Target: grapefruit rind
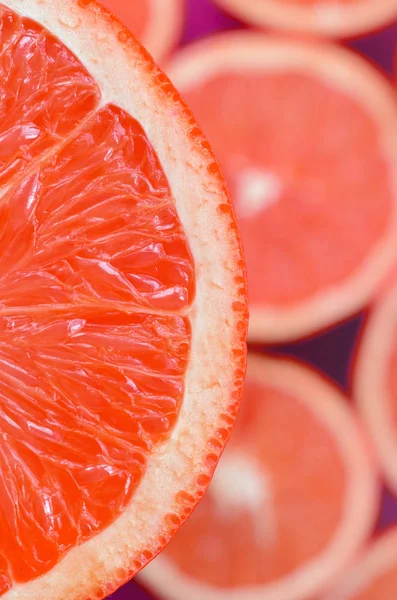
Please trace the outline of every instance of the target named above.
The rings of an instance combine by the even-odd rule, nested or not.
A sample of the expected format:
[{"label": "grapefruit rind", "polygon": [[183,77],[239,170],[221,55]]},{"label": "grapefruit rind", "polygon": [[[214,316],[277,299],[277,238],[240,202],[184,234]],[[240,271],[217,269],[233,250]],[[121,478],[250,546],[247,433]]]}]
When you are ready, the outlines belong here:
[{"label": "grapefruit rind", "polygon": [[360,341],[353,378],[353,389],[360,413],[375,444],[383,471],[388,483],[394,492],[397,492],[397,436],[388,407],[389,399],[388,386],[388,371],[397,333],[397,286],[395,286],[377,304],[367,320]]},{"label": "grapefruit rind", "polygon": [[115,590],[161,550],[203,494],[232,427],[239,403],[245,371],[245,341],[247,317],[245,274],[240,242],[233,211],[219,167],[206,141],[186,106],[167,78],[154,64],[147,53],[117,20],[91,0],[7,0],[6,5],[23,15],[38,21],[69,47],[95,78],[102,91],[102,104],[113,103],[125,110],[140,122],[158,155],[171,187],[180,219],[188,238],[196,269],[197,294],[193,304],[187,312],[192,328],[191,358],[187,373],[184,403],[178,423],[169,441],[151,457],[147,472],[131,504],[113,525],[86,543],[71,550],[65,558],[47,574],[26,584],[16,584],[1,597],[5,600],[43,600],[82,600],[103,598]]},{"label": "grapefruit rind", "polygon": [[252,355],[248,359],[247,379],[254,378],[286,393],[299,398],[333,434],[346,466],[346,480],[348,484],[343,520],[332,541],[322,554],[288,576],[265,586],[255,586],[227,589],[215,589],[184,574],[167,557],[167,550],[139,574],[139,579],[150,589],[169,600],[201,600],[205,597],[209,600],[285,600],[293,598],[307,598],[321,591],[341,572],[370,534],[377,514],[379,503],[379,486],[370,445],[341,392],[321,376],[291,360],[273,359]]},{"label": "grapefruit rind", "polygon": [[216,0],[220,6],[237,17],[254,25],[301,33],[312,34],[338,38],[353,37],[379,28],[389,23],[397,17],[397,2],[393,0],[376,0],[372,1],[358,0],[338,6],[336,2],[323,2],[323,6],[314,6],[309,3],[302,3],[292,0],[289,5],[286,1],[278,0]]},{"label": "grapefruit rind", "polygon": [[360,555],[353,566],[343,575],[336,587],[326,594],[323,600],[355,600],[365,591],[365,587],[373,582],[374,579],[386,573],[389,569],[397,567],[397,529],[394,528],[383,534],[370,545],[363,554]]}]

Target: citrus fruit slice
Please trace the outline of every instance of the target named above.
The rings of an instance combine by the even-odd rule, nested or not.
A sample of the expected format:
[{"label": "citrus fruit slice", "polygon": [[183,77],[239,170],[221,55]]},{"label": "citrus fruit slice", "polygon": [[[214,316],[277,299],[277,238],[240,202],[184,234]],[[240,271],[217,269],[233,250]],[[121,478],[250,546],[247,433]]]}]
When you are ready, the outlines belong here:
[{"label": "citrus fruit slice", "polygon": [[161,549],[201,497],[232,426],[239,401],[245,363],[246,298],[243,262],[233,213],[217,163],[185,104],[140,44],[104,9],[91,0],[10,0],[0,6],[0,248],[2,259],[0,270],[0,596],[2,600],[81,600],[103,598],[136,572]]},{"label": "citrus fruit slice", "polygon": [[333,37],[352,37],[363,34],[386,25],[397,17],[397,0],[216,0],[224,9],[229,11],[236,16],[253,24],[260,26]]},{"label": "citrus fruit slice", "polygon": [[250,309],[250,338],[257,341],[282,341],[310,334],[359,310],[369,299],[396,255],[397,237],[397,111],[392,86],[365,61],[346,50],[326,44],[312,44],[253,33],[241,32],[220,35],[182,50],[167,71],[190,105],[213,145],[230,186],[241,229],[247,262]]},{"label": "citrus fruit slice", "polygon": [[330,593],[325,596],[324,600],[395,600],[397,585],[397,529],[394,528],[373,541],[366,551],[346,573],[338,584]]},{"label": "citrus fruit slice", "polygon": [[177,43],[182,31],[183,23],[184,0],[99,0],[99,3],[109,10],[125,24],[144,45],[156,60],[161,62]]},{"label": "citrus fruit slice", "polygon": [[242,407],[235,429],[206,495],[192,516],[164,552],[140,573],[141,580],[163,598],[174,600],[243,600],[296,600],[315,596],[345,565],[370,533],[377,507],[378,493],[374,465],[359,425],[340,391],[310,369],[291,361],[252,356],[248,360],[248,370]]},{"label": "citrus fruit slice", "polygon": [[397,494],[397,375],[396,371],[397,361],[397,288],[394,284],[383,297],[379,299],[368,319],[362,334],[358,348],[353,377],[353,384],[355,396],[362,416],[374,440],[387,481],[393,491]]}]

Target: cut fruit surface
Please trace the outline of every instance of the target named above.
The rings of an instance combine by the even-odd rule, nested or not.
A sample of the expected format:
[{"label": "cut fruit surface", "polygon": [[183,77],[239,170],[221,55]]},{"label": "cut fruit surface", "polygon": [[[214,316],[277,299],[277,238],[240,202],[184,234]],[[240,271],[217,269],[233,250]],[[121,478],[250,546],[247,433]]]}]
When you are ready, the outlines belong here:
[{"label": "cut fruit surface", "polygon": [[202,496],[234,422],[244,376],[247,305],[243,259],[233,211],[217,163],[185,104],[142,46],[116,19],[92,0],[9,0],[0,6],[0,248],[2,256],[0,271],[0,598],[4,600],[82,600],[104,598],[134,574],[164,546]]},{"label": "cut fruit surface", "polygon": [[362,416],[374,440],[387,481],[392,490],[397,494],[397,333],[397,286],[394,284],[375,306],[366,323],[359,343],[356,362],[353,377],[353,386],[356,399]]},{"label": "cut fruit surface", "polygon": [[338,584],[323,600],[395,600],[397,585],[397,530],[395,527],[374,541],[365,552],[346,573]]},{"label": "cut fruit surface", "polygon": [[242,406],[232,437],[222,457],[206,495],[192,516],[161,555],[140,573],[139,579],[162,598],[169,600],[227,600],[295,600],[313,597],[345,566],[369,534],[377,509],[378,495],[376,469],[359,425],[340,391],[309,368],[287,360],[250,356]]},{"label": "cut fruit surface", "polygon": [[247,263],[250,300],[250,338],[257,341],[282,341],[310,334],[359,310],[370,298],[396,255],[397,237],[397,113],[392,86],[374,69],[358,56],[329,44],[314,44],[244,32],[220,35],[182,50],[169,67],[168,72],[189,103],[214,146],[230,186],[242,233]]},{"label": "cut fruit surface", "polygon": [[99,0],[99,3],[110,11],[123,22],[144,45],[157,61],[161,62],[177,43],[182,31],[184,16],[184,0]]},{"label": "cut fruit surface", "polygon": [[350,37],[363,34],[386,25],[397,18],[397,0],[216,0],[220,6],[242,19],[259,26],[276,28],[293,32],[300,32],[333,37]]}]

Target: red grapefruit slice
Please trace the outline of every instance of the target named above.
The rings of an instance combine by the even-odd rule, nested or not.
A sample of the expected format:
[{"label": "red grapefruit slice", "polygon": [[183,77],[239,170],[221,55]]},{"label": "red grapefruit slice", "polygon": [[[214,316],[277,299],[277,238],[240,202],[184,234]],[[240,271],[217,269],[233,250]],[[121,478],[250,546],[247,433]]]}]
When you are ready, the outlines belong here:
[{"label": "red grapefruit slice", "polygon": [[361,414],[375,442],[387,481],[393,491],[397,494],[397,375],[396,371],[397,359],[397,288],[395,284],[378,302],[369,317],[363,332],[358,351],[354,374],[354,391]]},{"label": "red grapefruit slice", "polygon": [[176,45],[182,32],[184,17],[184,0],[99,0],[101,4],[109,10],[124,23],[145,46],[157,61],[162,61]]},{"label": "red grapefruit slice", "polygon": [[244,268],[236,225],[221,173],[207,143],[180,97],[140,44],[111,15],[92,0],[9,0],[0,6],[0,323],[0,596],[2,600],[82,600],[104,598],[136,572],[164,546],[204,492],[232,426],[239,403],[245,363],[246,306]]},{"label": "red grapefruit slice", "polygon": [[204,499],[165,551],[141,572],[139,578],[162,598],[169,600],[298,600],[314,596],[345,566],[369,534],[377,509],[378,493],[374,466],[360,427],[341,392],[310,369],[293,362],[252,356],[249,360],[245,396],[235,430]]},{"label": "red grapefruit slice", "polygon": [[250,299],[250,338],[257,341],[280,341],[307,335],[332,324],[361,309],[370,298],[395,257],[397,249],[397,111],[392,86],[365,61],[348,51],[328,44],[314,44],[244,32],[223,35],[201,42],[180,52],[167,71],[188,101],[213,144],[230,185],[242,233],[247,262]]},{"label": "red grapefruit slice", "polygon": [[365,552],[348,571],[334,590],[327,594],[325,600],[395,600],[397,587],[397,529],[394,528],[373,542],[369,548]]},{"label": "red grapefruit slice", "polygon": [[255,25],[291,31],[334,37],[350,37],[363,34],[386,25],[397,18],[397,0],[216,0],[224,9],[229,11],[236,16]]}]

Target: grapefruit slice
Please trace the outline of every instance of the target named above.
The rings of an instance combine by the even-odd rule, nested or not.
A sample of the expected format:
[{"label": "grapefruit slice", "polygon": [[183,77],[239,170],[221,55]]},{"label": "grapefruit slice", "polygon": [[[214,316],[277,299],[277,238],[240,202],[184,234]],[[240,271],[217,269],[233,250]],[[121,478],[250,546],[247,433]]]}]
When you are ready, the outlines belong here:
[{"label": "grapefruit slice", "polygon": [[369,32],[386,25],[397,18],[397,0],[216,0],[219,5],[241,19],[258,26],[275,28],[285,30],[334,37],[352,37]]},{"label": "grapefruit slice", "polygon": [[397,579],[397,528],[393,528],[374,541],[365,552],[346,573],[336,587],[328,594],[324,600],[392,600],[396,599]]},{"label": "grapefruit slice", "polygon": [[387,481],[392,490],[397,494],[397,375],[396,371],[397,361],[397,286],[394,284],[383,297],[379,299],[368,319],[362,334],[358,349],[353,378],[354,393],[362,416],[374,440]]},{"label": "grapefruit slice", "polygon": [[366,62],[349,51],[327,44],[315,44],[245,32],[220,35],[182,50],[172,63],[168,72],[191,106],[213,145],[229,183],[240,224],[246,254],[250,300],[250,338],[256,341],[281,341],[311,334],[348,316],[362,308],[368,301],[394,259],[397,251],[397,111],[392,86]]},{"label": "grapefruit slice", "polygon": [[156,60],[161,62],[177,43],[182,32],[183,24],[184,0],[100,0],[100,4],[109,10],[124,23],[145,46]]},{"label": "grapefruit slice", "polygon": [[194,513],[164,552],[139,574],[142,582],[166,600],[296,600],[315,596],[346,564],[369,535],[377,509],[378,493],[375,469],[360,427],[341,392],[309,368],[290,361],[251,356],[249,360],[245,396],[235,429],[206,495]]},{"label": "grapefruit slice", "polygon": [[164,546],[204,492],[232,426],[239,402],[245,364],[246,300],[244,269],[236,223],[219,167],[185,104],[145,50],[117,20],[92,0],[10,0],[0,6],[0,249],[2,257],[0,272],[0,596],[2,600],[83,600],[104,598],[136,572]]}]

